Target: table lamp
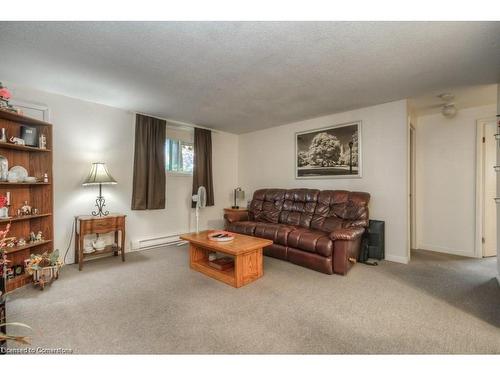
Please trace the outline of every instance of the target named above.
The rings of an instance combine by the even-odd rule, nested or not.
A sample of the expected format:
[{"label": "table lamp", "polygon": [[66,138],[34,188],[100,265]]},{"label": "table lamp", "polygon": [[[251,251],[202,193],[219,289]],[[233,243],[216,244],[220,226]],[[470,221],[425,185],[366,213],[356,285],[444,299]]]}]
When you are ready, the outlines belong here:
[{"label": "table lamp", "polygon": [[245,192],[240,188],[242,187],[237,187],[239,188],[234,189],[234,205],[231,207],[234,209],[239,209],[239,207],[237,204],[237,200],[243,200],[245,197]]},{"label": "table lamp", "polygon": [[99,195],[96,200],[96,204],[97,210],[92,212],[92,216],[105,216],[109,214],[109,211],[104,211],[103,209],[105,205],[105,200],[102,194],[102,184],[117,184],[116,180],[111,176],[106,167],[105,163],[101,162],[92,163],[92,167],[90,172],[88,176],[85,180],[82,185],[85,186],[95,185],[99,185]]}]

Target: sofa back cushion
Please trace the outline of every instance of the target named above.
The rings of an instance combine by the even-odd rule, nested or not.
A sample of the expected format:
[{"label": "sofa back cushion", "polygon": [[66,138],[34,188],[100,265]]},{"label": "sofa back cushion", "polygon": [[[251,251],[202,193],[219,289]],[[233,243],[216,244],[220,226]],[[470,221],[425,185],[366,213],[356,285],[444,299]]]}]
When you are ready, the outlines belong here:
[{"label": "sofa back cushion", "polygon": [[319,190],[313,189],[290,189],[285,192],[282,210],[279,216],[279,223],[289,225],[300,226],[306,228],[310,227],[311,220],[315,211],[319,194]]},{"label": "sofa back cushion", "polygon": [[331,232],[340,228],[346,228],[356,226],[368,227],[368,205],[370,198],[369,193],[359,192],[352,192],[340,190],[324,190],[319,193],[318,200],[314,214],[311,221],[311,228],[327,232]]},{"label": "sofa back cushion", "polygon": [[254,221],[298,226],[326,232],[331,232],[336,229],[357,226],[368,227],[368,206],[370,194],[362,192],[352,192],[339,190],[293,189],[288,190],[282,189],[261,189],[255,191],[249,207],[249,220]]},{"label": "sofa back cushion", "polygon": [[250,204],[249,211],[249,219],[255,221],[259,222],[278,223],[280,214],[282,209],[286,190],[282,189],[261,189],[254,192],[253,198]]}]

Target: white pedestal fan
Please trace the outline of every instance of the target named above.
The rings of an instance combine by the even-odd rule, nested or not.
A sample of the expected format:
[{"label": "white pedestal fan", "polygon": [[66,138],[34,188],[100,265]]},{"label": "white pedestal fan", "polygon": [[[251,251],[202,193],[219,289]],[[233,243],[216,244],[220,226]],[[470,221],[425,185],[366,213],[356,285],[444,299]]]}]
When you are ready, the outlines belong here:
[{"label": "white pedestal fan", "polygon": [[202,208],[206,207],[206,190],[204,186],[200,186],[197,191],[197,194],[196,194],[192,196],[192,200],[196,203],[195,211],[196,223],[196,231],[198,234],[199,230],[199,212],[200,208]]}]

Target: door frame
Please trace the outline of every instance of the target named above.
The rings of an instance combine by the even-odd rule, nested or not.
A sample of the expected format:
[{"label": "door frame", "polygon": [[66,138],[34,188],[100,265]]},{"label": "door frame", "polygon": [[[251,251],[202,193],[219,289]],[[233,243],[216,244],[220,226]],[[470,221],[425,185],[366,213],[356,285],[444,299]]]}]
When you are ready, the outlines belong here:
[{"label": "door frame", "polygon": [[475,191],[476,199],[475,206],[476,216],[475,220],[476,224],[474,257],[479,258],[483,258],[483,231],[484,211],[483,207],[484,197],[484,175],[483,171],[484,153],[483,141],[482,140],[484,136],[484,125],[491,122],[496,123],[496,119],[494,116],[489,118],[484,118],[476,120],[476,187]]},{"label": "door frame", "polygon": [[417,248],[417,234],[416,195],[416,138],[417,137],[416,128],[413,123],[410,122],[409,126],[410,162],[410,179],[409,184],[410,206],[410,251]]}]

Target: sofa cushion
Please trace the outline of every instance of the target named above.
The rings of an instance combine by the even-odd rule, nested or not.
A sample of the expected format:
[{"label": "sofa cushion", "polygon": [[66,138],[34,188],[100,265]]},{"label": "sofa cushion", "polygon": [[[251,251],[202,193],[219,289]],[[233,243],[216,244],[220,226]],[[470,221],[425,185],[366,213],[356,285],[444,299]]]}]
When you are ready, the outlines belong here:
[{"label": "sofa cushion", "polygon": [[238,222],[228,223],[226,228],[228,231],[242,234],[247,235],[254,235],[255,229],[257,223],[256,222],[248,221],[240,221]]},{"label": "sofa cushion", "polygon": [[254,235],[258,237],[272,240],[276,244],[287,246],[287,239],[288,235],[291,231],[295,229],[293,226],[288,226],[280,224],[262,223],[256,223]]},{"label": "sofa cushion", "polygon": [[281,212],[279,216],[279,222],[283,224],[298,226],[306,228],[309,228],[312,217],[315,211],[319,190],[313,189],[293,189],[285,191],[284,200]]},{"label": "sofa cushion", "polygon": [[287,247],[287,260],[295,264],[302,266],[324,273],[328,274],[332,274],[333,269],[332,262],[332,257],[326,257],[313,253],[305,252],[301,250]]},{"label": "sofa cushion", "polygon": [[288,248],[285,246],[277,244],[274,244],[264,247],[263,251],[264,255],[284,260],[287,260],[287,254]]},{"label": "sofa cushion", "polygon": [[345,228],[349,227],[358,226],[366,227],[368,224],[368,203],[371,196],[366,193],[337,190],[324,190],[319,193],[318,200],[314,214],[311,221],[311,229],[319,230],[327,232],[332,232],[341,228]]},{"label": "sofa cushion", "polygon": [[296,229],[288,234],[287,246],[321,255],[329,258],[332,254],[333,248],[333,241],[329,237],[328,233],[321,231],[297,227]]},{"label": "sofa cushion", "polygon": [[257,222],[278,223],[280,213],[282,209],[286,189],[260,189],[255,192],[249,207],[249,219]]}]

